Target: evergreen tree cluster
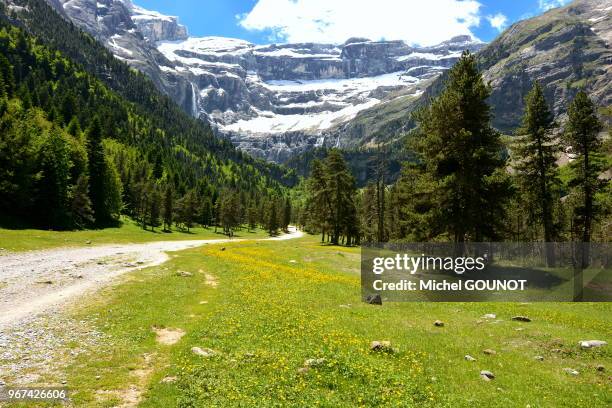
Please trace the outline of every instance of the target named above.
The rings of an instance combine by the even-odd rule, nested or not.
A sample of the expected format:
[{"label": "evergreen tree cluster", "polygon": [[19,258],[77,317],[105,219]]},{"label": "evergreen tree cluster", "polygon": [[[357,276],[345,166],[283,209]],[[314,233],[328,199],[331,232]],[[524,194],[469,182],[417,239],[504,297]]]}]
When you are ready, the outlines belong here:
[{"label": "evergreen tree cluster", "polygon": [[[593,223],[598,220],[600,239],[607,242],[611,235],[604,218],[610,217],[611,206],[604,204],[612,189],[610,181],[600,177],[610,165],[610,159],[605,158],[599,133],[602,129],[595,106],[584,92],[579,92],[569,106],[569,117],[562,130],[558,131],[540,85],[536,82],[525,100],[525,112],[522,124],[506,147],[495,130],[490,127],[491,112],[486,100],[490,91],[477,67],[474,56],[466,53],[450,71],[445,89],[425,108],[415,115],[419,127],[408,144],[417,154],[417,162],[405,164],[400,180],[388,189],[388,209],[385,215],[388,237],[395,240],[448,240],[456,242],[498,240],[533,241],[551,242],[569,240],[588,242],[593,234]],[[559,156],[564,152],[571,159],[565,183],[560,180]],[[363,208],[364,225],[371,217],[372,209]],[[552,253],[548,253],[549,264],[554,264]],[[366,188],[365,195],[372,194]]]},{"label": "evergreen tree cluster", "polygon": [[[504,240],[551,242],[569,240],[588,242],[594,237],[607,243],[611,238],[612,182],[604,176],[612,161],[599,134],[602,129],[595,106],[584,92],[579,92],[569,106],[567,122],[561,132],[554,121],[540,85],[536,82],[525,101],[526,107],[522,125],[508,143],[491,125],[492,113],[487,101],[491,91],[478,69],[475,57],[467,52],[448,73],[444,89],[431,103],[414,114],[418,127],[409,137],[408,148],[417,157],[404,165],[400,179],[390,186],[385,181],[385,151],[379,151],[373,173],[376,179],[356,194],[348,174],[339,166],[339,154],[330,154],[325,163],[314,161],[309,180],[297,190],[303,190],[304,202],[299,209],[298,223],[311,231],[330,235],[333,243],[338,243],[338,232],[352,237],[347,242],[424,241],[453,241],[460,248],[464,242],[480,242]],[[559,163],[562,153],[571,159],[562,181]],[[549,265],[554,265],[554,256],[549,245],[546,254]]]},{"label": "evergreen tree cluster", "polygon": [[[5,15],[0,7],[0,154],[0,213],[3,219],[17,219],[42,228],[80,228],[111,224],[123,213],[134,217],[145,226],[157,227],[163,214],[164,222],[177,220],[187,228],[198,221],[189,217],[193,211],[183,210],[192,202],[201,202],[200,197],[209,197],[211,215],[220,191],[228,189],[268,197],[283,196],[286,173],[280,168],[253,159],[237,150],[228,142],[216,138],[208,126],[186,115],[166,97],[160,95],[148,81],[113,58],[105,59],[107,51],[95,53],[97,42],[75,58],[83,60],[92,55],[102,58],[97,66],[113,66],[110,80],[126,86],[120,93],[54,48],[42,43],[23,29],[12,25],[19,21]],[[63,20],[54,24],[53,12],[47,18],[40,17],[50,34],[45,40],[63,35],[62,43],[82,46],[83,41],[93,40]],[[34,17],[47,6],[32,0],[29,11]],[[198,191],[197,199],[189,198],[190,191]]]},{"label": "evergreen tree cluster", "polygon": [[255,191],[248,192],[227,188],[216,190],[202,181],[190,190],[176,190],[170,180],[162,178],[152,182],[149,178],[141,181],[132,177],[124,181],[124,212],[138,222],[144,229],[160,227],[167,232],[175,229],[186,232],[197,226],[205,228],[211,228],[231,238],[238,231],[252,232],[258,228],[265,230],[271,235],[277,235],[280,231],[288,232],[293,216],[291,202],[288,196],[263,194]]},{"label": "evergreen tree cluster", "polygon": [[296,210],[298,214],[298,224],[310,232],[321,232],[321,241],[327,241],[336,245],[342,243],[347,245],[358,244],[360,239],[359,222],[357,215],[357,193],[354,179],[341,153],[336,149],[331,149],[324,161],[313,160],[310,178],[306,182],[303,188],[305,198]]}]

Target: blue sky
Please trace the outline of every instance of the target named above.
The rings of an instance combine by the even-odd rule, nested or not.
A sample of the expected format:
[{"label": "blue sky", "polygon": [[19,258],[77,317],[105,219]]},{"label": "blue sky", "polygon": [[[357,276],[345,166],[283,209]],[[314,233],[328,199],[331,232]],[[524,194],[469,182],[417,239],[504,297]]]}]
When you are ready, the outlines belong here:
[{"label": "blue sky", "polygon": [[169,15],[178,16],[182,24],[186,25],[191,36],[224,36],[244,39],[259,44],[274,42],[299,42],[306,41],[339,43],[351,36],[363,36],[373,39],[403,39],[409,43],[431,45],[455,35],[471,33],[483,41],[490,41],[511,23],[527,17],[539,14],[549,8],[566,4],[568,0],[340,0],[133,0],[137,5]]}]

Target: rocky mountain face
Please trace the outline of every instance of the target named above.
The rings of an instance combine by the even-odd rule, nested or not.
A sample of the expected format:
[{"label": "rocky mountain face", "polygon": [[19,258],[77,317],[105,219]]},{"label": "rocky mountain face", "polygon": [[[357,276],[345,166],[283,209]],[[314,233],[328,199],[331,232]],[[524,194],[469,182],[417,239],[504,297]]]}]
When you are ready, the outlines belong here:
[{"label": "rocky mountain face", "polygon": [[563,116],[569,102],[580,89],[585,89],[599,106],[610,106],[612,102],[612,0],[577,0],[562,8],[552,10],[539,16],[514,24],[480,53],[480,60],[485,72],[485,78],[491,82],[493,93],[490,99],[495,114],[494,125],[504,131],[512,131],[519,125],[523,110],[524,98],[536,79],[544,86],[546,96],[556,116]]},{"label": "rocky mountain face", "polygon": [[184,78],[163,71],[159,67],[168,63],[165,58],[155,47],[155,41],[162,40],[179,40],[187,38],[187,32],[185,27],[179,25],[176,18],[162,15],[158,13],[148,11],[134,5],[131,0],[47,0],[57,11],[91,34],[113,52],[116,57],[124,61],[149,76],[158,88],[168,95],[186,110],[191,110],[192,96],[192,87]]},{"label": "rocky mountain face", "polygon": [[[576,0],[565,7],[551,10],[539,16],[513,24],[495,40],[483,48],[477,55],[486,80],[491,82],[492,92],[490,99],[494,114],[493,125],[502,132],[511,133],[519,126],[524,110],[524,99],[535,81],[539,81],[544,89],[546,97],[559,122],[563,122],[569,101],[583,88],[600,107],[612,106],[612,0]],[[382,104],[360,113],[351,121],[335,130],[338,137],[368,143],[371,139],[394,141],[414,126],[408,115],[397,115],[396,112],[410,112],[417,106],[425,104],[429,98],[436,95],[442,88],[444,77],[442,76],[432,82],[423,94],[417,98],[405,98],[388,105]]]},{"label": "rocky mountain face", "polygon": [[443,73],[450,68],[465,49],[478,53],[485,76],[493,86],[491,101],[495,113],[494,126],[508,133],[518,126],[523,108],[523,100],[535,79],[541,82],[556,114],[563,116],[569,99],[583,86],[601,106],[608,106],[611,101],[612,66],[610,49],[612,0],[577,0],[564,8],[554,9],[537,17],[514,24],[489,46],[467,37],[457,37],[433,47],[413,47],[401,41],[372,41],[362,38],[351,38],[343,44],[306,44],[257,45],[238,39],[212,37],[192,38],[175,18],[136,6],[129,0],[47,0],[73,21],[91,33],[108,47],[116,56],[150,76],[157,86],[192,115],[209,121],[219,134],[229,137],[236,145],[255,156],[280,162],[319,146],[338,146],[344,148],[359,148],[397,139],[413,126],[409,113],[441,88]]},{"label": "rocky mountain face", "polygon": [[231,138],[238,146],[256,156],[281,162],[294,155],[322,145],[347,146],[354,141],[336,137],[332,130],[352,120],[357,113],[387,101],[402,97],[420,95],[429,81],[454,64],[464,49],[478,50],[482,45],[468,37],[458,37],[434,47],[416,48],[399,41],[376,42],[358,38],[350,39],[343,45],[311,44],[255,45],[241,40],[215,37],[188,38],[184,41],[161,41],[157,43],[158,50],[172,63],[161,67],[165,72],[181,75],[194,85],[194,115],[205,114],[221,133]]},{"label": "rocky mountain face", "polygon": [[194,116],[210,121],[220,134],[227,136],[237,145],[255,156],[281,162],[293,155],[324,145],[345,147],[360,143],[350,137],[338,137],[336,129],[347,124],[359,113],[378,105],[418,96],[432,79],[451,66],[465,49],[478,50],[484,45],[467,37],[458,37],[433,47],[412,47],[401,41],[376,42],[361,38],[350,39],[344,44],[311,44],[256,45],[241,40],[215,37],[191,38],[175,18],[141,8],[128,0],[47,0],[62,13],[106,45],[116,56],[148,75],[158,87]]}]

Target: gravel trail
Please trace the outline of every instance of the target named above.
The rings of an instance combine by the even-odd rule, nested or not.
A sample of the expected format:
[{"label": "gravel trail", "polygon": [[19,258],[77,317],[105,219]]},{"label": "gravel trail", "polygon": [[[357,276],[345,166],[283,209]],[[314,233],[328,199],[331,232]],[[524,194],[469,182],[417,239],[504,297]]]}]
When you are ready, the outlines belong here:
[{"label": "gravel trail", "polygon": [[[111,283],[122,274],[161,264],[170,259],[167,253],[205,245],[241,241],[241,239],[212,239],[210,240],[166,241],[137,244],[116,244],[70,248],[61,248],[15,253],[0,252],[0,387],[7,385],[28,385],[63,386],[64,367],[81,354],[93,348],[113,348],[113,340],[97,330],[95,319],[77,321],[63,312],[72,304],[77,304],[87,295]],[[272,239],[290,239],[302,237],[303,233],[292,228],[290,233]]]},{"label": "gravel trail", "polygon": [[[115,278],[128,272],[160,264],[169,259],[167,252],[177,251],[209,244],[242,241],[238,239],[213,239],[211,240],[165,241],[137,244],[91,246],[74,248],[62,248],[6,254],[0,257],[0,330],[6,329],[21,320],[52,311],[90,291],[94,291],[110,282]],[[289,233],[273,239],[289,239],[301,237],[303,232],[292,229]]]}]

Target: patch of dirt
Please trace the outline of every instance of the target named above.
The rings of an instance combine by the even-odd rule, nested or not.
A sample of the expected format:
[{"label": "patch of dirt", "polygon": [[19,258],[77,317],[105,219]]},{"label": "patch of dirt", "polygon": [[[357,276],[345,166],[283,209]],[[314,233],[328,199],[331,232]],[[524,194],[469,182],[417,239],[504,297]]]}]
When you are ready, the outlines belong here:
[{"label": "patch of dirt", "polygon": [[153,327],[153,331],[155,332],[156,336],[156,341],[161,344],[166,345],[171,345],[175,344],[185,335],[185,331],[181,329],[175,328],[161,328]]},{"label": "patch of dirt", "polygon": [[218,285],[218,281],[216,277],[212,275],[208,274],[205,274],[205,283],[210,286],[214,288],[216,288]]},{"label": "patch of dirt", "polygon": [[127,388],[120,390],[99,390],[96,392],[99,401],[103,402],[109,397],[120,400],[121,402],[113,407],[118,408],[133,408],[138,406],[141,401],[143,392],[146,387],[153,372],[153,362],[155,355],[146,353],[143,355],[144,363],[142,367],[131,372],[132,377],[134,377],[134,383],[130,384]]}]

